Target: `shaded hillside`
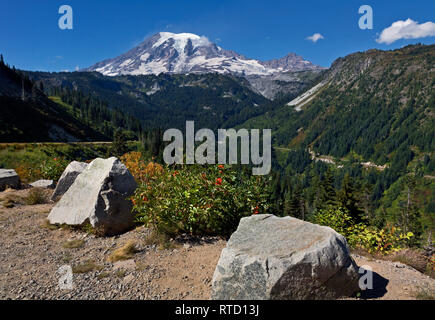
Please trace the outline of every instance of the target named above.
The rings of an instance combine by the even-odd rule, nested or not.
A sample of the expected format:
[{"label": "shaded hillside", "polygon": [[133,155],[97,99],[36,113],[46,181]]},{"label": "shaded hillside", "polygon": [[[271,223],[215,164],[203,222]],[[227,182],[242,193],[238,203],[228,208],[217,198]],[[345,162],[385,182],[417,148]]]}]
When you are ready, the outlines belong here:
[{"label": "shaded hillside", "polygon": [[141,76],[126,76],[108,77],[95,72],[52,73],[32,72],[27,72],[30,78],[36,81],[42,81],[48,91],[52,89],[61,87],[81,92],[85,95],[89,94],[98,99],[107,102],[108,107],[128,113],[140,120],[144,127],[153,128],[185,128],[185,120],[195,120],[197,126],[210,128],[231,127],[244,122],[251,117],[264,113],[267,107],[263,105],[270,101],[249,89],[249,84],[245,79],[215,74],[193,75],[169,75],[165,74]]},{"label": "shaded hillside", "polygon": [[16,71],[11,69],[1,62],[0,64],[0,141],[5,142],[25,142],[48,141],[60,141],[107,140],[108,137],[94,130],[90,127],[72,116],[63,108],[49,99],[45,95],[36,85]]}]

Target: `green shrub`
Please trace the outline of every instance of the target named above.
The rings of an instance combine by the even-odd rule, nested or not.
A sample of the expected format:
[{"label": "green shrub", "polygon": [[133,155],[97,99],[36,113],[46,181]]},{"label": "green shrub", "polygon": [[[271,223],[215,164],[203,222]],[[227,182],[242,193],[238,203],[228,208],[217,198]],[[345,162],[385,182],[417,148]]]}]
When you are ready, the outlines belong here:
[{"label": "green shrub", "polygon": [[346,237],[348,244],[354,248],[361,248],[371,253],[376,253],[387,254],[391,252],[400,250],[403,246],[407,244],[413,235],[410,231],[406,234],[402,233],[400,229],[393,226],[382,229],[377,228],[372,226],[368,226],[363,223],[355,223],[354,219],[351,217],[346,209],[330,207],[329,208],[320,210],[315,213],[312,218],[312,222],[318,224],[330,227],[339,233]]},{"label": "green shrub", "polygon": [[167,168],[158,174],[154,174],[137,189],[132,199],[137,220],[158,231],[170,234],[184,233],[201,234],[227,235],[232,233],[238,225],[240,218],[253,214],[264,213],[268,212],[269,207],[267,203],[268,196],[267,178],[260,176],[252,176],[235,170],[230,166],[195,166],[191,165],[173,169]]},{"label": "green shrub", "polygon": [[40,166],[41,170],[40,169],[41,173],[43,179],[47,179],[51,180],[58,181],[63,172],[68,165],[69,161],[63,158],[59,158],[55,157],[53,158],[49,158],[43,161]]}]

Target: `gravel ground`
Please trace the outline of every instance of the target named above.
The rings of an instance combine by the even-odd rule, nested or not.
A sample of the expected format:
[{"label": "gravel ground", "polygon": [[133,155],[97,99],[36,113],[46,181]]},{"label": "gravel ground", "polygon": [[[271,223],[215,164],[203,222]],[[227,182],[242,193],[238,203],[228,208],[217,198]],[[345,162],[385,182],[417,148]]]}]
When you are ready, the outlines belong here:
[{"label": "gravel ground", "polygon": [[[220,253],[226,242],[218,238],[192,238],[186,237],[175,240],[173,249],[161,250],[154,245],[147,245],[145,240],[149,234],[149,230],[141,227],[116,237],[97,237],[82,231],[68,228],[51,229],[46,226],[46,218],[53,204],[29,205],[17,205],[11,209],[0,206],[0,299],[182,299],[209,299],[211,280]],[[131,239],[136,240],[138,252],[129,260],[108,262],[108,258],[113,251]],[[63,274],[57,271],[64,265],[68,265],[75,270],[77,266],[88,266],[89,272],[73,273],[73,289],[60,289],[58,283]],[[83,245],[77,248],[64,248],[65,243],[75,240]],[[15,195],[25,197],[27,190],[11,191]]]},{"label": "gravel ground", "polygon": [[[172,299],[209,299],[213,273],[221,252],[226,243],[223,239],[209,237],[195,238],[185,236],[175,239],[173,249],[161,250],[154,245],[146,244],[150,231],[142,226],[117,237],[98,237],[80,230],[69,228],[54,228],[47,225],[45,220],[54,204],[27,205],[18,200],[7,203],[4,198],[22,199],[27,196],[29,189],[0,192],[0,299],[136,299],[159,300]],[[435,280],[403,264],[381,260],[375,260],[359,255],[353,257],[359,266],[370,266],[374,272],[374,289],[363,293],[362,298],[373,299],[414,299],[423,293],[423,297],[435,296]],[[108,259],[112,252],[132,239],[137,243],[137,252],[127,260],[112,262]],[[73,270],[73,289],[60,289],[59,281],[63,274],[58,270],[63,266],[70,266]]]}]

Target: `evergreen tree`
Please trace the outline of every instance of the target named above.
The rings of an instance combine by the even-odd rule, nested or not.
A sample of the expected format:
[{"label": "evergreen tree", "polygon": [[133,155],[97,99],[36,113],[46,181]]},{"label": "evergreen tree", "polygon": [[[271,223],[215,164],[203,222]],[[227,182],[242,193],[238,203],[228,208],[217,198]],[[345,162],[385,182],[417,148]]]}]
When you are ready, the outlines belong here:
[{"label": "evergreen tree", "polygon": [[343,178],[342,187],[338,194],[338,199],[342,207],[347,209],[349,213],[355,220],[357,222],[361,221],[361,211],[357,205],[358,201],[356,197],[356,189],[355,191],[353,180],[347,172]]},{"label": "evergreen tree", "polygon": [[421,235],[422,231],[420,220],[420,213],[416,205],[415,196],[417,181],[415,177],[411,175],[407,175],[404,180],[405,180],[404,199],[400,204],[401,209],[402,213],[401,220],[401,225],[402,229],[406,232],[412,232],[418,236]]},{"label": "evergreen tree", "polygon": [[328,206],[336,206],[339,204],[334,186],[334,178],[331,169],[328,169],[325,174],[325,176],[323,180],[320,185],[320,189],[319,206],[318,208],[324,208]]},{"label": "evergreen tree", "polygon": [[288,206],[290,215],[305,221],[305,212],[306,214],[305,201],[301,185],[298,184],[291,195]]},{"label": "evergreen tree", "polygon": [[122,130],[120,129],[119,129],[115,131],[114,135],[114,139],[112,145],[111,152],[116,156],[120,156],[126,153],[127,151],[126,138]]}]

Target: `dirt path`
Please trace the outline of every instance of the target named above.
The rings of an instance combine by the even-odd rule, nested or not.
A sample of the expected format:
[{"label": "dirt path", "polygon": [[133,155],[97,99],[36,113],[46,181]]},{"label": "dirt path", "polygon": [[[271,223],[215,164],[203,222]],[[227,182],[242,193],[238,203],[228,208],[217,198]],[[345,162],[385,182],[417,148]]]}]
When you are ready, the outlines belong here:
[{"label": "dirt path", "polygon": [[[82,231],[69,228],[51,228],[46,225],[46,217],[54,204],[27,205],[17,204],[9,209],[0,205],[0,299],[209,299],[212,276],[221,252],[226,243],[223,239],[205,237],[176,239],[175,248],[162,250],[145,242],[150,230],[141,227],[117,237],[100,238]],[[415,299],[420,292],[435,292],[435,281],[413,269],[397,263],[372,260],[359,256],[354,256],[358,265],[369,265],[375,273],[375,289],[365,293],[362,297],[378,299]],[[107,260],[113,251],[131,239],[136,240],[138,251],[131,259],[112,263]],[[57,286],[61,275],[57,270],[64,265],[69,265],[74,269],[72,290],[62,290]],[[8,196],[25,198],[29,190],[11,191]],[[7,194],[1,191],[0,200]]]}]

